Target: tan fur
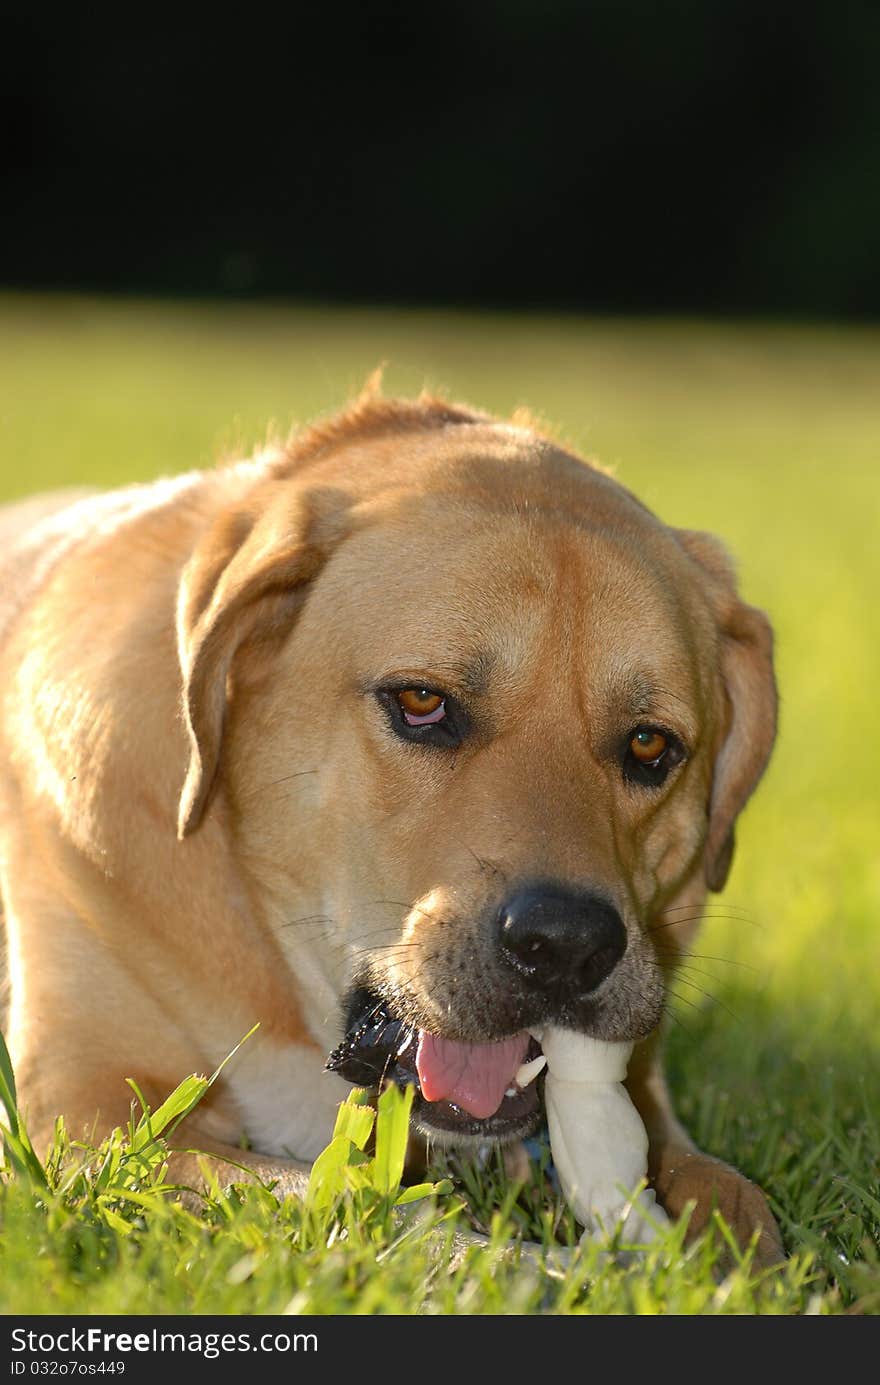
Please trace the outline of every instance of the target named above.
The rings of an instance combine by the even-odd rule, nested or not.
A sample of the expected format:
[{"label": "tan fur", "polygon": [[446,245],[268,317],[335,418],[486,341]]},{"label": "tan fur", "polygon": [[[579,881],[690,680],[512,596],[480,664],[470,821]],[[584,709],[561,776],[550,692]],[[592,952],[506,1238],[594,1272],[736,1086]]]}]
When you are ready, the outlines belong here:
[{"label": "tan fur", "polygon": [[[379,983],[417,1021],[463,1039],[493,1039],[505,1025],[505,999],[483,925],[505,883],[538,876],[603,890],[625,918],[628,950],[596,1001],[600,1036],[640,1039],[629,1083],[650,1132],[652,1178],[673,1213],[695,1196],[701,1222],[716,1200],[744,1240],[758,1227],[764,1260],[779,1254],[778,1233],[760,1193],[738,1174],[695,1151],[675,1119],[664,1087],[657,1037],[666,974],[696,927],[667,920],[697,917],[707,888],[721,888],[729,868],[735,820],[765,767],[776,725],[769,625],[738,599],[729,560],[713,538],[667,528],[617,483],[538,433],[440,400],[384,401],[374,389],[347,412],[258,460],[69,505],[50,499],[48,520],[23,507],[6,510],[0,534],[23,533],[0,567],[0,844],[12,987],[10,1038],[24,1106],[41,1143],[62,1111],[73,1131],[107,1129],[128,1118],[131,1076],[154,1101],[190,1071],[211,1071],[257,1020],[261,1025],[193,1119],[188,1141],[231,1158],[248,1135],[253,1163],[298,1190],[346,1086],[321,1067],[340,1034],[340,1000],[353,978]],[[384,679],[429,677],[474,709],[475,735],[453,754],[431,754],[394,741],[372,692]],[[689,761],[658,794],[636,794],[621,781],[615,747],[635,723],[672,725],[692,749]]]}]

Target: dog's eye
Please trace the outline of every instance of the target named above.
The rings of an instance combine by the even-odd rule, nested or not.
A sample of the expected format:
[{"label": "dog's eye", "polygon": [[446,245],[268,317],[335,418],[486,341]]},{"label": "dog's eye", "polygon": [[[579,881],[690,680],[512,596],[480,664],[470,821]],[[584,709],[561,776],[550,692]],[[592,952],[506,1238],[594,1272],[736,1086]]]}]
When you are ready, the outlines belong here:
[{"label": "dog's eye", "polygon": [[438,694],[432,692],[426,688],[414,688],[406,688],[397,693],[397,699],[407,725],[412,726],[435,724],[443,720],[446,716],[445,699]]},{"label": "dog's eye", "polygon": [[416,683],[406,686],[374,687],[373,691],[384,710],[393,731],[404,740],[421,746],[453,750],[470,734],[471,724],[467,714],[456,698],[435,687]]},{"label": "dog's eye", "polygon": [[655,788],[663,783],[671,769],[684,758],[684,748],[673,734],[655,726],[643,725],[635,728],[630,734],[624,750],[622,765],[624,777],[631,782]]},{"label": "dog's eye", "polygon": [[629,748],[633,756],[642,764],[653,765],[657,763],[665,753],[668,747],[668,739],[665,734],[654,728],[640,728],[632,737]]}]

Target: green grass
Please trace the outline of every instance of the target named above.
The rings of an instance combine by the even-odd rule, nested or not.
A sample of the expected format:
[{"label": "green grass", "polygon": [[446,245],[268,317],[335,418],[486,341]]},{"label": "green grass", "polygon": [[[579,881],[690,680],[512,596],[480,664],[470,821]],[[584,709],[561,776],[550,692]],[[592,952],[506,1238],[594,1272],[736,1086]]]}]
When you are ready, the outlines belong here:
[{"label": "green grass", "polygon": [[517,1198],[492,1160],[486,1169],[454,1168],[456,1191],[435,1197],[440,1230],[400,1229],[388,1189],[371,1188],[308,1211],[256,1188],[185,1207],[151,1186],[143,1206],[120,1203],[125,1230],[98,1215],[88,1173],[65,1191],[33,1184],[33,1171],[0,1186],[0,1310],[7,1312],[300,1312],[875,1313],[880,1309],[880,852],[875,696],[880,679],[876,600],[880,585],[880,332],[875,330],[303,310],[274,307],[145,304],[17,297],[0,300],[0,498],[67,483],[117,484],[210,463],[217,453],[261,441],[271,420],[281,428],[339,405],[377,363],[387,361],[387,392],[412,393],[426,384],[504,414],[525,403],[554,423],[574,446],[606,463],[667,521],[722,534],[738,558],[744,595],[770,612],[777,632],[782,708],[780,739],[770,770],[740,825],[736,863],[725,896],[712,902],[689,969],[679,980],[668,1045],[676,1104],[699,1144],[757,1178],[770,1196],[792,1258],[783,1272],[761,1281],[744,1262],[718,1284],[720,1230],[686,1254],[675,1230],[637,1264],[604,1263],[592,1252],[565,1274],[512,1265],[491,1248],[450,1272],[444,1238],[461,1195],[499,1247],[512,1227],[544,1241],[550,1233],[541,1170]]},{"label": "green grass", "polygon": [[[203,1096],[211,1080],[187,1078],[154,1113],[139,1098],[127,1130],[118,1129],[99,1147],[69,1142],[61,1121],[45,1168],[36,1160],[17,1109],[14,1081],[5,1048],[0,1040],[0,1088],[10,1119],[3,1132],[9,1169],[0,1189],[3,1232],[0,1242],[4,1313],[141,1313],[436,1314],[794,1312],[814,1277],[811,1256],[796,1256],[781,1273],[752,1274],[750,1253],[738,1251],[722,1221],[693,1247],[684,1248],[684,1220],[637,1258],[618,1244],[576,1246],[570,1214],[536,1200],[538,1178],[527,1188],[501,1187],[492,1171],[484,1179],[465,1169],[463,1186],[473,1204],[468,1211],[448,1179],[402,1187],[412,1089],[388,1088],[371,1107],[366,1093],[354,1092],[339,1109],[334,1136],[313,1167],[305,1200],[278,1200],[267,1186],[221,1189],[206,1167],[207,1189],[196,1193],[169,1183],[167,1157],[177,1127]],[[472,1226],[476,1208],[491,1198],[484,1245],[460,1249],[454,1233]],[[721,1278],[718,1252],[729,1244],[735,1264]],[[539,1246],[523,1251],[517,1232],[538,1238]]]}]

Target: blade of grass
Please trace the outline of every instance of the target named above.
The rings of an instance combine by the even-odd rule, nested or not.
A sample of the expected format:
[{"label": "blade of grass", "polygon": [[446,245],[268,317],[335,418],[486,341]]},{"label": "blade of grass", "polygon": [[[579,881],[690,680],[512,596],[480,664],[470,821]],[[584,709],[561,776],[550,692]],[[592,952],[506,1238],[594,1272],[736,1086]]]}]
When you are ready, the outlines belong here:
[{"label": "blade of grass", "polygon": [[18,1109],[17,1094],[12,1063],[2,1032],[0,1032],[0,1103],[5,1109],[9,1127],[0,1122],[0,1132],[8,1159],[16,1171],[27,1176],[38,1185],[44,1187],[48,1186],[46,1173],[32,1146]]},{"label": "blade of grass", "polygon": [[398,1190],[403,1175],[409,1132],[409,1120],[414,1094],[413,1086],[408,1085],[401,1091],[391,1082],[379,1097],[376,1125],[376,1144],[373,1165],[375,1186],[387,1196]]}]

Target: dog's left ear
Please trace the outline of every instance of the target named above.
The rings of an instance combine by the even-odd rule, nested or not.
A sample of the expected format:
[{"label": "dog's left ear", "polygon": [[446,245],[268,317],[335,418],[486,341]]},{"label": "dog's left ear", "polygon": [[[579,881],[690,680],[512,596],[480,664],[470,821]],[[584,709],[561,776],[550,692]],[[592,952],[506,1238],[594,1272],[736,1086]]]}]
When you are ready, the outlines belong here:
[{"label": "dog's left ear", "polygon": [[676,536],[690,557],[698,564],[714,609],[720,636],[720,669],[727,697],[729,716],[728,731],[716,757],[709,810],[709,823],[705,854],[705,877],[710,890],[720,891],[726,883],[733,857],[735,822],[765,770],[775,740],[778,698],[773,667],[773,631],[765,614],[741,601],[737,593],[734,566],[724,547],[711,535],[694,531],[676,531]]},{"label": "dog's left ear", "polygon": [[184,570],[178,592],[177,615],[178,651],[183,684],[183,717],[190,743],[189,762],[179,804],[178,836],[181,840],[198,828],[214,784],[219,763],[227,703],[227,680],[237,651],[247,641],[270,642],[289,628],[308,587],[339,537],[339,524],[327,523],[328,493],[296,494],[287,485],[272,495],[260,494],[259,502],[226,511],[204,537]]}]

